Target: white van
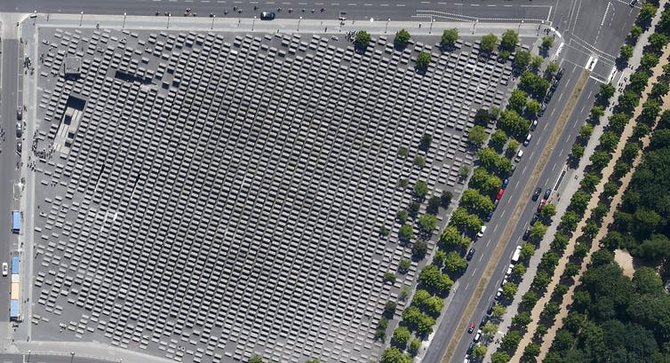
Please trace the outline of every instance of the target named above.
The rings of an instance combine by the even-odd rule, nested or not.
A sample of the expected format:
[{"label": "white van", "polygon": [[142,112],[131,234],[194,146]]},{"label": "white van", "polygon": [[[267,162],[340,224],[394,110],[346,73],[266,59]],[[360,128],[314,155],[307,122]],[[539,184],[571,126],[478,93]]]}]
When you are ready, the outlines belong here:
[{"label": "white van", "polygon": [[526,138],[524,142],[523,143],[524,146],[528,146],[531,140],[532,136],[533,135],[529,133]]},{"label": "white van", "polygon": [[515,159],[517,162],[520,161],[523,155],[523,150],[519,150],[517,154]]},{"label": "white van", "polygon": [[477,237],[481,238],[484,234],[486,229],[487,229],[487,227],[485,224],[484,227],[483,225],[477,235]]}]

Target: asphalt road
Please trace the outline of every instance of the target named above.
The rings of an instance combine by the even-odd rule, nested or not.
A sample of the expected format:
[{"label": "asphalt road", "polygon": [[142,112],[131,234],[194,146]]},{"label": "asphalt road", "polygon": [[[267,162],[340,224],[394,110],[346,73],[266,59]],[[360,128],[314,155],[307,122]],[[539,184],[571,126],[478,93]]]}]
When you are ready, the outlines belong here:
[{"label": "asphalt road", "polygon": [[[11,251],[15,248],[17,241],[17,235],[11,232],[11,210],[18,207],[18,200],[14,200],[14,186],[18,178],[16,164],[19,159],[16,149],[15,127],[16,123],[17,101],[18,43],[17,39],[3,39],[2,44],[1,92],[0,113],[0,121],[5,134],[5,140],[0,145],[1,150],[0,155],[0,206],[2,206],[0,213],[0,262],[9,262]],[[9,321],[9,302],[10,280],[9,276],[5,277],[0,276],[0,302],[0,321]]]},{"label": "asphalt road", "polygon": [[88,357],[84,358],[73,356],[40,355],[36,354],[0,354],[0,363],[106,363],[114,362],[116,361],[92,359]]},{"label": "asphalt road", "polygon": [[218,17],[251,17],[260,15],[260,11],[273,11],[277,13],[278,18],[287,18],[334,19],[338,17],[340,12],[344,12],[346,18],[359,20],[373,18],[377,19],[408,20],[419,14],[429,22],[432,15],[435,19],[472,21],[476,18],[518,22],[522,19],[532,19],[541,20],[547,18],[555,1],[547,0],[535,0],[531,3],[527,0],[504,0],[506,1],[480,0],[411,1],[405,0],[270,0],[251,1],[229,0],[113,0],[89,0],[85,1],[75,0],[3,0],[0,4],[0,11],[15,12],[65,13],[103,14],[154,15],[157,10],[162,14],[167,11],[174,16],[182,16],[187,6],[200,16],[208,16],[212,12]]}]

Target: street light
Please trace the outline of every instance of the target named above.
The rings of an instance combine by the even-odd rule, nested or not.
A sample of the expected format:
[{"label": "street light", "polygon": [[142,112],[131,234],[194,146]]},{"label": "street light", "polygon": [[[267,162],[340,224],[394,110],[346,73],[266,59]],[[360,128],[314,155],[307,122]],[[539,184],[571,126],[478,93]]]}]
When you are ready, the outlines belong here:
[{"label": "street light", "polygon": [[518,28],[517,33],[521,32],[520,31],[520,28],[521,26],[524,22],[524,20],[522,19],[518,26]]},{"label": "street light", "polygon": [[303,18],[304,17],[300,16],[299,19],[297,27],[297,31],[299,31],[299,29],[301,21]]},{"label": "street light", "polygon": [[170,21],[171,13],[168,13],[167,23],[167,27],[169,30]]},{"label": "street light", "polygon": [[387,32],[388,26],[391,19],[389,18],[388,18],[386,23],[385,32],[386,34]]},{"label": "street light", "polygon": [[429,34],[432,34],[432,30],[433,24],[435,20],[432,16],[431,18],[431,22],[429,32]]},{"label": "street light", "polygon": [[84,12],[82,11],[79,13],[81,14],[80,19],[80,28],[82,25]]},{"label": "street light", "polygon": [[31,350],[28,351],[28,356],[27,361],[28,363],[30,362],[31,354]]},{"label": "street light", "polygon": [[212,16],[211,29],[213,29],[214,21],[214,20],[216,16],[217,15],[214,15]]},{"label": "street light", "polygon": [[124,13],[124,17],[123,22],[122,29],[125,28],[125,25],[127,13],[125,11]]},{"label": "street light", "polygon": [[253,23],[252,21],[252,26],[251,30],[254,31],[256,17],[254,14]]},{"label": "street light", "polygon": [[71,363],[72,363],[74,358],[75,354],[74,352],[70,352],[71,356]]},{"label": "street light", "polygon": [[475,19],[475,23],[473,23],[473,27],[472,34],[476,33],[475,32],[475,28],[478,22],[478,19]]}]

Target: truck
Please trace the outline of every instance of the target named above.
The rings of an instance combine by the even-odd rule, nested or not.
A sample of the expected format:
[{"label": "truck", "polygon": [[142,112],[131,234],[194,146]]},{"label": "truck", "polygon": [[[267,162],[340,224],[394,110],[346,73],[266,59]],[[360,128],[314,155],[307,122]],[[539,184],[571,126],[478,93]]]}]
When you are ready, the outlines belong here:
[{"label": "truck", "polygon": [[517,246],[517,247],[511,259],[512,263],[517,263],[520,257],[521,250],[521,246]]},{"label": "truck", "polygon": [[13,321],[19,321],[21,320],[20,309],[20,304],[18,299],[13,299],[11,300],[10,301],[10,320]]},{"label": "truck", "polygon": [[21,228],[21,214],[19,210],[13,210],[12,213],[12,232],[15,233],[19,233]]}]

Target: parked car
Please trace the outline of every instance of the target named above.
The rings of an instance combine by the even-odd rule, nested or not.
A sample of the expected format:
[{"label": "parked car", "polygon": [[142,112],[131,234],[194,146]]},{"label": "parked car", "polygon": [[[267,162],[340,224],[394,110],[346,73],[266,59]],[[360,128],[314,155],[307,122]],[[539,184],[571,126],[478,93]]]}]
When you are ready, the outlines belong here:
[{"label": "parked car", "polygon": [[19,138],[22,136],[22,126],[20,121],[17,121],[16,126],[16,137]]},{"label": "parked car", "polygon": [[539,216],[538,214],[534,214],[532,218],[531,217],[530,225],[532,226],[539,220]]},{"label": "parked car", "polygon": [[486,313],[488,317],[489,316],[492,314],[492,310],[494,306],[495,302],[493,301],[491,301],[488,308]]},{"label": "parked car", "polygon": [[273,12],[261,12],[260,19],[263,20],[274,20],[275,18],[275,13]]},{"label": "parked car", "polygon": [[535,121],[534,119],[531,125],[531,130],[535,130],[538,124],[538,120],[536,119]]},{"label": "parked car", "polygon": [[474,331],[475,327],[475,323],[473,322],[471,322],[468,327],[468,333],[472,333]]},{"label": "parked car", "polygon": [[502,187],[503,189],[507,188],[507,187],[509,184],[509,178],[508,180],[507,178],[503,180]]},{"label": "parked car", "polygon": [[16,145],[17,153],[21,153],[22,151],[22,142],[20,141],[18,141]]},{"label": "parked car", "polygon": [[3,262],[2,265],[2,274],[3,276],[7,276],[8,274],[8,264],[7,262]]},{"label": "parked car", "polygon": [[531,229],[530,227],[526,229],[522,237],[522,240],[527,241],[529,238],[530,233]]},{"label": "parked car", "polygon": [[548,200],[551,194],[551,188],[547,188],[544,194],[544,197],[542,197],[546,200]]},{"label": "parked car", "polygon": [[488,322],[489,318],[489,316],[488,315],[484,315],[481,320],[480,323],[480,327],[484,325]]},{"label": "parked car", "polygon": [[490,211],[492,212],[489,212],[485,218],[485,222],[486,220],[487,222],[491,220],[494,213],[494,211]]},{"label": "parked car", "polygon": [[484,225],[484,227],[483,225],[477,235],[477,237],[482,238],[487,228],[488,227]]},{"label": "parked car", "polygon": [[537,213],[541,213],[542,211],[542,210],[546,204],[546,200],[543,199],[539,204],[537,208]]},{"label": "parked car", "polygon": [[517,154],[515,158],[515,159],[518,163],[521,159],[523,155],[523,150],[518,150]]},{"label": "parked car", "polygon": [[473,339],[473,342],[477,343],[480,339],[482,334],[482,331],[480,330],[478,330],[475,335]]},{"label": "parked car", "polygon": [[476,251],[474,248],[470,248],[470,249],[467,254],[466,256],[466,260],[470,261],[473,257]]},{"label": "parked car", "polygon": [[19,108],[17,110],[17,120],[22,120],[23,109]]},{"label": "parked car", "polygon": [[538,188],[535,189],[535,191],[532,196],[532,201],[537,201],[540,195],[541,195],[542,189],[538,187]]},{"label": "parked car", "polygon": [[496,200],[500,200],[502,197],[504,193],[505,189],[501,188],[500,190],[499,188],[499,191],[496,196]]},{"label": "parked car", "polygon": [[533,135],[529,133],[523,143],[524,146],[528,146],[531,140],[532,136]]}]

